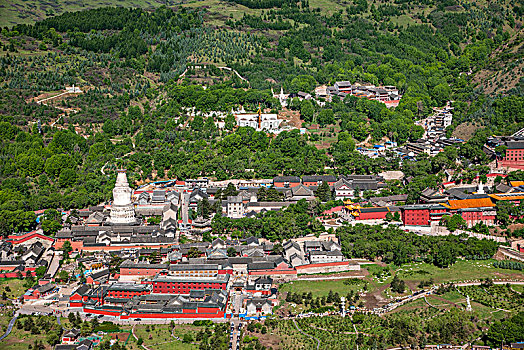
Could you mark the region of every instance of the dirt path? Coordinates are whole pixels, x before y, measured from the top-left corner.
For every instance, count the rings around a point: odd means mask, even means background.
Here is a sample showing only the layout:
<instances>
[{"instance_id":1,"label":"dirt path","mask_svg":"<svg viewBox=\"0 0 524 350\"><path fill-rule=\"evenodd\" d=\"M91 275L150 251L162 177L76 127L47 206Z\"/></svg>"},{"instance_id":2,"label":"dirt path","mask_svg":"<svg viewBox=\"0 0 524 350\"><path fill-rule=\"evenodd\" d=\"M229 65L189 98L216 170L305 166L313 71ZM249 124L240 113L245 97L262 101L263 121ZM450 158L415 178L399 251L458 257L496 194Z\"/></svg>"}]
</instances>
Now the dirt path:
<instances>
[{"instance_id":1,"label":"dirt path","mask_svg":"<svg viewBox=\"0 0 524 350\"><path fill-rule=\"evenodd\" d=\"M320 346L320 340L317 338L305 332L299 328L294 318L293 321L293 322L297 330L301 333L312 339L316 340L317 344L317 350L319 350Z\"/></svg>"},{"instance_id":2,"label":"dirt path","mask_svg":"<svg viewBox=\"0 0 524 350\"><path fill-rule=\"evenodd\" d=\"M371 139L371 135L368 135L366 139L365 140L361 142L356 144L356 146L361 146L367 144L369 144L369 142Z\"/></svg>"}]
</instances>

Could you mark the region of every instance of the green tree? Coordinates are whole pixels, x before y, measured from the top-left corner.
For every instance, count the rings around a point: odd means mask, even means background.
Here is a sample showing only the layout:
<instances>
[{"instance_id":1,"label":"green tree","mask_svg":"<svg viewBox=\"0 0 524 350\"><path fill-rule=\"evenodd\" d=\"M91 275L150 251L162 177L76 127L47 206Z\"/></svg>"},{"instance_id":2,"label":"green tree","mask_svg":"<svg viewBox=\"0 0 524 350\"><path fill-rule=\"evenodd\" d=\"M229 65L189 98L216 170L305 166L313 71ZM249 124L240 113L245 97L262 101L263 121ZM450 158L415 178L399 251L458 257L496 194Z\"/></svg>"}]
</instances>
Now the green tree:
<instances>
[{"instance_id":1,"label":"green tree","mask_svg":"<svg viewBox=\"0 0 524 350\"><path fill-rule=\"evenodd\" d=\"M64 169L64 170L60 172L59 178L58 182L59 182L60 187L64 188L69 187L76 183L77 177L77 173L75 170L71 169Z\"/></svg>"},{"instance_id":2,"label":"green tree","mask_svg":"<svg viewBox=\"0 0 524 350\"><path fill-rule=\"evenodd\" d=\"M228 257L235 257L237 254L237 252L234 247L230 247L227 249L227 253Z\"/></svg>"},{"instance_id":3,"label":"green tree","mask_svg":"<svg viewBox=\"0 0 524 350\"><path fill-rule=\"evenodd\" d=\"M399 279L397 275L395 275L391 283L391 289L392 291L400 294L404 293L405 289L405 283L404 281Z\"/></svg>"},{"instance_id":4,"label":"green tree","mask_svg":"<svg viewBox=\"0 0 524 350\"><path fill-rule=\"evenodd\" d=\"M505 227L509 224L511 223L511 219L510 215L513 209L513 204L508 201L497 201L496 206L496 220L501 226Z\"/></svg>"},{"instance_id":5,"label":"green tree","mask_svg":"<svg viewBox=\"0 0 524 350\"><path fill-rule=\"evenodd\" d=\"M317 189L316 193L315 191L315 196L322 202L326 202L332 199L332 193L328 183L324 181Z\"/></svg>"},{"instance_id":6,"label":"green tree","mask_svg":"<svg viewBox=\"0 0 524 350\"><path fill-rule=\"evenodd\" d=\"M72 247L70 241L65 241L61 248L61 249L64 253L64 256L67 257L72 250Z\"/></svg>"},{"instance_id":7,"label":"green tree","mask_svg":"<svg viewBox=\"0 0 524 350\"><path fill-rule=\"evenodd\" d=\"M230 182L227 186L222 195L224 197L222 198L227 198L229 196L234 196L238 195L238 191L234 185L234 184Z\"/></svg>"},{"instance_id":8,"label":"green tree","mask_svg":"<svg viewBox=\"0 0 524 350\"><path fill-rule=\"evenodd\" d=\"M302 119L307 122L312 122L314 117L315 109L311 101L309 100L302 100L300 104L300 109L301 119Z\"/></svg>"},{"instance_id":9,"label":"green tree","mask_svg":"<svg viewBox=\"0 0 524 350\"><path fill-rule=\"evenodd\" d=\"M433 253L433 261L435 265L439 267L444 268L448 267L454 264L456 260L456 254L454 249L452 245L448 243L434 247L435 251Z\"/></svg>"},{"instance_id":10,"label":"green tree","mask_svg":"<svg viewBox=\"0 0 524 350\"><path fill-rule=\"evenodd\" d=\"M322 109L319 113L317 119L318 123L323 127L330 124L334 124L335 122L334 113L332 109Z\"/></svg>"},{"instance_id":11,"label":"green tree","mask_svg":"<svg viewBox=\"0 0 524 350\"><path fill-rule=\"evenodd\" d=\"M460 214L454 214L451 216L444 216L442 220L448 230L452 232L456 231L458 229L462 229L466 227L467 227L466 221L464 220Z\"/></svg>"},{"instance_id":12,"label":"green tree","mask_svg":"<svg viewBox=\"0 0 524 350\"><path fill-rule=\"evenodd\" d=\"M48 220L46 219L42 221L42 229L44 232L44 234L53 236L54 235L62 228L62 225L58 222L54 220Z\"/></svg>"},{"instance_id":13,"label":"green tree","mask_svg":"<svg viewBox=\"0 0 524 350\"><path fill-rule=\"evenodd\" d=\"M309 93L312 92L315 87L317 83L315 79L312 76L308 75L299 75L292 80L289 88L291 92L296 93L300 91Z\"/></svg>"},{"instance_id":14,"label":"green tree","mask_svg":"<svg viewBox=\"0 0 524 350\"><path fill-rule=\"evenodd\" d=\"M201 252L195 247L191 247L188 252L188 258L197 258L201 256Z\"/></svg>"},{"instance_id":15,"label":"green tree","mask_svg":"<svg viewBox=\"0 0 524 350\"><path fill-rule=\"evenodd\" d=\"M231 114L230 113L226 116L225 121L225 129L232 131L236 126L236 121L235 117Z\"/></svg>"}]
</instances>

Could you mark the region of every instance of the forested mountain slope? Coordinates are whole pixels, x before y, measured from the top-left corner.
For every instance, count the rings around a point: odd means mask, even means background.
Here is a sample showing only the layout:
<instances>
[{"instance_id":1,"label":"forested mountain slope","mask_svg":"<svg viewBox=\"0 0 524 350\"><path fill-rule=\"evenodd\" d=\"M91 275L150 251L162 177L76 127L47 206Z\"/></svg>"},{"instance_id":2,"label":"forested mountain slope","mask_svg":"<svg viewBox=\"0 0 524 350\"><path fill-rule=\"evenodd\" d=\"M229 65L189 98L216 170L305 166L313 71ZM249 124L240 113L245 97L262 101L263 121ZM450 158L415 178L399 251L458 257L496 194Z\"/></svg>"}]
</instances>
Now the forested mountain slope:
<instances>
[{"instance_id":1,"label":"forested mountain slope","mask_svg":"<svg viewBox=\"0 0 524 350\"><path fill-rule=\"evenodd\" d=\"M399 168L398 158L369 159L355 151L355 144L368 139L371 143L389 139L401 144L421 137L422 129L413 122L450 100L454 101L454 125L447 130L451 134L458 124L475 121L481 127L468 142L437 157L402 166L407 175L418 176L410 191L437 183L444 169L472 163L463 176L485 172L487 159L481 148L488 135L510 133L524 126L522 86L522 4L509 1L484 2L460 1L333 1L243 0L224 2L210 0L148 10L111 7L64 14L33 23L4 28L0 35L0 114L2 122L0 149L0 209L11 212L56 207L81 207L109 199L114 168L127 167L133 180L210 176L220 179L312 174L330 172L335 174L372 173ZM317 85L329 85L341 80L399 87L403 97L397 109L387 109L383 103L350 97L320 106L308 101L291 100L289 108L300 115L305 126L318 125L328 143L318 149L318 135L286 132L274 137L246 128L235 129L231 114L224 119L225 129L216 129L217 116L193 117L189 111L230 111L242 106L247 110L263 109L276 111L282 108L270 91L312 92ZM35 101L55 95L72 85L80 86L84 93L65 96L45 105ZM500 69L512 80L500 83L495 72ZM491 90L482 75L493 75L491 86L505 87ZM245 80L218 67L233 68ZM205 77L205 88L199 85Z\"/></svg>"}]
</instances>

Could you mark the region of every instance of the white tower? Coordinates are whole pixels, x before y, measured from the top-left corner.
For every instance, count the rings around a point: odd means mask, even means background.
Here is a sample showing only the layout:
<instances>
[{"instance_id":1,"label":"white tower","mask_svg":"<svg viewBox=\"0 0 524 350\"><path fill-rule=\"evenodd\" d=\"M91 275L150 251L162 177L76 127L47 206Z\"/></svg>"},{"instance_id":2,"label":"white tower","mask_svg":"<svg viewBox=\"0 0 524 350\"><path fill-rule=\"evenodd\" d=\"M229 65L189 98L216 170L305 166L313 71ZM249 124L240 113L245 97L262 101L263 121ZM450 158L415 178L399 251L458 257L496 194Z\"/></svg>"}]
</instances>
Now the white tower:
<instances>
[{"instance_id":1,"label":"white tower","mask_svg":"<svg viewBox=\"0 0 524 350\"><path fill-rule=\"evenodd\" d=\"M118 170L118 174L113 192L113 203L110 212L110 223L115 224L125 224L129 225L136 224L135 214L133 205L131 199L132 190L129 186L125 170Z\"/></svg>"},{"instance_id":2,"label":"white tower","mask_svg":"<svg viewBox=\"0 0 524 350\"><path fill-rule=\"evenodd\" d=\"M485 194L485 193L482 181L481 180L478 186L477 194Z\"/></svg>"}]
</instances>

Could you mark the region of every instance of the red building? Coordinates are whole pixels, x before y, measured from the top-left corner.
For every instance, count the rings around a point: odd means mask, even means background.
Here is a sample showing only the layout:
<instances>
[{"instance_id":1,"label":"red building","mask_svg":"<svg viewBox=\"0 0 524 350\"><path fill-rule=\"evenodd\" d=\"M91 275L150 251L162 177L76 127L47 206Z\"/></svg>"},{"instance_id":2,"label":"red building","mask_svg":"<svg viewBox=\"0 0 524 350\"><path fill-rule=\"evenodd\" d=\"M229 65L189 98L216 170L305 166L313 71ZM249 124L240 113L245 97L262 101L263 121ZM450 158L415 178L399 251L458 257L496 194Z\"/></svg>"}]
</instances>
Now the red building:
<instances>
[{"instance_id":1,"label":"red building","mask_svg":"<svg viewBox=\"0 0 524 350\"><path fill-rule=\"evenodd\" d=\"M506 143L507 149L504 158L498 162L498 167L507 167L519 169L524 169L524 141L507 141Z\"/></svg>"},{"instance_id":2,"label":"red building","mask_svg":"<svg viewBox=\"0 0 524 350\"><path fill-rule=\"evenodd\" d=\"M113 283L107 290L106 298L130 299L136 296L146 295L150 294L152 289L150 285L144 284L122 283Z\"/></svg>"},{"instance_id":3,"label":"red building","mask_svg":"<svg viewBox=\"0 0 524 350\"><path fill-rule=\"evenodd\" d=\"M431 222L435 221L439 222L447 211L447 208L439 204L424 204L422 205L409 205L401 207L401 218L404 225L409 226L429 226Z\"/></svg>"},{"instance_id":4,"label":"red building","mask_svg":"<svg viewBox=\"0 0 524 350\"><path fill-rule=\"evenodd\" d=\"M370 207L368 208L364 207L357 210L358 211L353 211L355 219L356 220L383 220L385 219L387 214L391 210L387 207Z\"/></svg>"},{"instance_id":5,"label":"red building","mask_svg":"<svg viewBox=\"0 0 524 350\"><path fill-rule=\"evenodd\" d=\"M323 182L327 182L329 186L333 186L337 181L336 177L332 175L315 175L311 176L303 176L302 179L302 184L307 187L312 186L320 186Z\"/></svg>"},{"instance_id":6,"label":"red building","mask_svg":"<svg viewBox=\"0 0 524 350\"><path fill-rule=\"evenodd\" d=\"M88 293L90 289L88 285L82 285L74 291L71 294L69 298L69 306L72 307L82 307L84 303L84 302L88 300Z\"/></svg>"},{"instance_id":7,"label":"red building","mask_svg":"<svg viewBox=\"0 0 524 350\"><path fill-rule=\"evenodd\" d=\"M135 263L129 260L125 260L120 266L120 276L142 276L151 277L156 275L163 270L167 269L169 265L163 264L155 264L139 263Z\"/></svg>"},{"instance_id":8,"label":"red building","mask_svg":"<svg viewBox=\"0 0 524 350\"><path fill-rule=\"evenodd\" d=\"M191 290L219 289L226 290L229 279L229 274L225 275L220 275L216 277L208 277L198 278L171 276L166 275L164 276L160 275L150 280L145 281L142 283L148 283L152 285L152 293L171 294L179 294L188 295Z\"/></svg>"},{"instance_id":9,"label":"red building","mask_svg":"<svg viewBox=\"0 0 524 350\"><path fill-rule=\"evenodd\" d=\"M481 222L487 225L493 225L495 222L496 211L495 206L490 197L487 196L483 198L477 198L458 200L451 200L447 203L441 204L447 208L450 215L456 214L460 214L467 224L469 228Z\"/></svg>"},{"instance_id":10,"label":"red building","mask_svg":"<svg viewBox=\"0 0 524 350\"><path fill-rule=\"evenodd\" d=\"M274 178L273 179L273 186L275 187L286 188L290 188L298 186L301 184L301 180L299 177L293 176L279 176Z\"/></svg>"}]
</instances>

